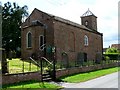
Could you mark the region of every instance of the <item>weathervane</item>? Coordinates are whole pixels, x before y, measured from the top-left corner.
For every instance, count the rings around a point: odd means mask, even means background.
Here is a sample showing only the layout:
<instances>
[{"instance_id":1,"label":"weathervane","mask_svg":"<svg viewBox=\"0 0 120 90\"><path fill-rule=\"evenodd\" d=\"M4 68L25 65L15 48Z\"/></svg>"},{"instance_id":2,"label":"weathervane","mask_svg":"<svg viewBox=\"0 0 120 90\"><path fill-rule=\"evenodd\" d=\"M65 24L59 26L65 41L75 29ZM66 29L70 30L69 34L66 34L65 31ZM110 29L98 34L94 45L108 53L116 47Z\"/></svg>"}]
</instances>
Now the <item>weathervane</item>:
<instances>
[{"instance_id":1,"label":"weathervane","mask_svg":"<svg viewBox=\"0 0 120 90\"><path fill-rule=\"evenodd\" d=\"M95 16L89 9L88 7L88 10L81 16L87 16L94 15Z\"/></svg>"}]
</instances>

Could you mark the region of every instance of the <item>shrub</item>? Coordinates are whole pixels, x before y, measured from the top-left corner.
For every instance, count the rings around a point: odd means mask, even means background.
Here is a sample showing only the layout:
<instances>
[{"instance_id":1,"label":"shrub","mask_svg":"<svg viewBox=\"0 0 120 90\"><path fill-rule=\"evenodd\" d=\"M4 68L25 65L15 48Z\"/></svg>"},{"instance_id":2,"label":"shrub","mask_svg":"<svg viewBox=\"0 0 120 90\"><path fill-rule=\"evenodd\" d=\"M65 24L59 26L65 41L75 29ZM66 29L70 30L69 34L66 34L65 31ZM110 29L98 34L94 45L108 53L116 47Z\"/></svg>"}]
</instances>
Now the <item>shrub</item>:
<instances>
[{"instance_id":1,"label":"shrub","mask_svg":"<svg viewBox=\"0 0 120 90\"><path fill-rule=\"evenodd\" d=\"M106 55L105 60L109 60L111 59L107 56Z\"/></svg>"},{"instance_id":2,"label":"shrub","mask_svg":"<svg viewBox=\"0 0 120 90\"><path fill-rule=\"evenodd\" d=\"M120 55L119 53L107 53L109 54L104 54L106 58L107 57L108 59L108 56L110 60L118 60L118 59Z\"/></svg>"},{"instance_id":3,"label":"shrub","mask_svg":"<svg viewBox=\"0 0 120 90\"><path fill-rule=\"evenodd\" d=\"M106 50L106 54L111 53L118 53L119 52L117 48L109 48Z\"/></svg>"}]
</instances>

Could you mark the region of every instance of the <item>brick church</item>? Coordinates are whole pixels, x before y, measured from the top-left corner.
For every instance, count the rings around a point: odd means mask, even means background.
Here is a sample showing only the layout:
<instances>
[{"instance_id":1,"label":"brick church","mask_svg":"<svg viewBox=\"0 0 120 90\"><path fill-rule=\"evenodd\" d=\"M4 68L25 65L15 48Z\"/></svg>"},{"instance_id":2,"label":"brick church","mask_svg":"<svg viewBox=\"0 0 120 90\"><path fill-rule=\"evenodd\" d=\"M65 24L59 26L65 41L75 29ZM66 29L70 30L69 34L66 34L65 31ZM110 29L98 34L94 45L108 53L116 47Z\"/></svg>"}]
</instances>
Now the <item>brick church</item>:
<instances>
[{"instance_id":1,"label":"brick church","mask_svg":"<svg viewBox=\"0 0 120 90\"><path fill-rule=\"evenodd\" d=\"M21 28L21 38L22 36L21 43L21 54L23 59L25 59L32 55L33 53L42 52L44 51L46 56L45 57L49 58L50 56L50 47L51 47L55 46L56 52L56 59L58 60L62 60L62 56L64 53L68 55L68 59L71 60L76 60L77 58L78 53L81 52L86 53L87 57L87 60L95 60L96 58L96 53L98 52L102 54L103 44L103 37L102 33L98 32L97 29L97 17L89 10L82 15L81 18L81 23L82 25L76 23L69 20L63 19L63 18L52 15L39 10L35 8L28 18L25 21L22 25Z\"/></svg>"}]
</instances>

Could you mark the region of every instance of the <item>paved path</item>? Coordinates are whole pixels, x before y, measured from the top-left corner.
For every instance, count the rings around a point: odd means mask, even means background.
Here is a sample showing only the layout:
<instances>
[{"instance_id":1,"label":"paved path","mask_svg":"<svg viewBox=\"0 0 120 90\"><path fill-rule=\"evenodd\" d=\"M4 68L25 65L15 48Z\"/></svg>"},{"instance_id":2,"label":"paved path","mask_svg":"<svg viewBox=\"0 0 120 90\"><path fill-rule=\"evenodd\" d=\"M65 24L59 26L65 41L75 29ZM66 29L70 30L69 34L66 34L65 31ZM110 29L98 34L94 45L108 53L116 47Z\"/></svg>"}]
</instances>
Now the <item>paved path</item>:
<instances>
[{"instance_id":1,"label":"paved path","mask_svg":"<svg viewBox=\"0 0 120 90\"><path fill-rule=\"evenodd\" d=\"M118 88L118 72L115 73L107 75L94 79L84 82L80 83L66 83L64 82L56 83L65 88Z\"/></svg>"}]
</instances>

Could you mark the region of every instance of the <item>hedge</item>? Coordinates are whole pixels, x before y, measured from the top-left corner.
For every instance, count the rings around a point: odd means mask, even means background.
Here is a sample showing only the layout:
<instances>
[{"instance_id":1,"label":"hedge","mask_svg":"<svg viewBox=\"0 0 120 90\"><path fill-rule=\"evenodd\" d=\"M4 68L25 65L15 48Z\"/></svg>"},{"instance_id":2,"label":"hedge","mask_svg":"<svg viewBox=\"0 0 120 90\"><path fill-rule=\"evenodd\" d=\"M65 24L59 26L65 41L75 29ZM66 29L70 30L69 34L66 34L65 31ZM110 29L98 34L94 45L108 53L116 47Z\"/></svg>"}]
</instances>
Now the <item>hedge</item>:
<instances>
[{"instance_id":1,"label":"hedge","mask_svg":"<svg viewBox=\"0 0 120 90\"><path fill-rule=\"evenodd\" d=\"M119 60L120 58L120 53L108 53L106 54L102 54L106 57L107 55L110 59L111 60Z\"/></svg>"}]
</instances>

